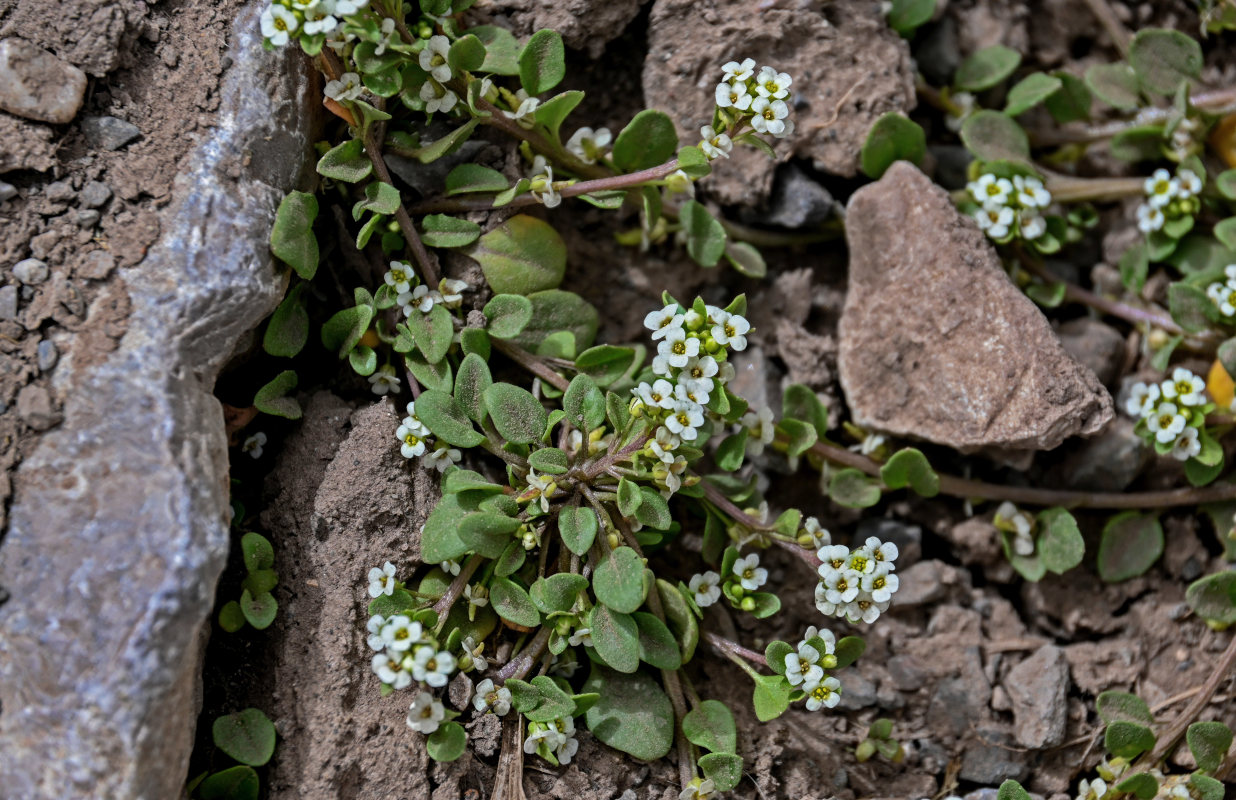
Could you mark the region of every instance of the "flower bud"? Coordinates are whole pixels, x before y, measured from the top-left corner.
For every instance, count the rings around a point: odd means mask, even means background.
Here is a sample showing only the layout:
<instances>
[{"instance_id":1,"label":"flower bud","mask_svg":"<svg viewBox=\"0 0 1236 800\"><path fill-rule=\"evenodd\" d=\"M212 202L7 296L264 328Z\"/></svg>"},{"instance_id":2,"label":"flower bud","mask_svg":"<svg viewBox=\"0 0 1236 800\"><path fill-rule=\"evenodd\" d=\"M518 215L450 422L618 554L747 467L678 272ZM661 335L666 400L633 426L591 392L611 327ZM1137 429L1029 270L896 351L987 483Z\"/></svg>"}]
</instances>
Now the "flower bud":
<instances>
[{"instance_id":1,"label":"flower bud","mask_svg":"<svg viewBox=\"0 0 1236 800\"><path fill-rule=\"evenodd\" d=\"M742 600L740 606L743 611L751 612L755 611L756 603L753 597L749 596L742 597Z\"/></svg>"},{"instance_id":2,"label":"flower bud","mask_svg":"<svg viewBox=\"0 0 1236 800\"><path fill-rule=\"evenodd\" d=\"M864 763L875 755L876 751L876 747L874 743L871 739L864 739L857 747L855 753L856 760L860 763Z\"/></svg>"}]
</instances>

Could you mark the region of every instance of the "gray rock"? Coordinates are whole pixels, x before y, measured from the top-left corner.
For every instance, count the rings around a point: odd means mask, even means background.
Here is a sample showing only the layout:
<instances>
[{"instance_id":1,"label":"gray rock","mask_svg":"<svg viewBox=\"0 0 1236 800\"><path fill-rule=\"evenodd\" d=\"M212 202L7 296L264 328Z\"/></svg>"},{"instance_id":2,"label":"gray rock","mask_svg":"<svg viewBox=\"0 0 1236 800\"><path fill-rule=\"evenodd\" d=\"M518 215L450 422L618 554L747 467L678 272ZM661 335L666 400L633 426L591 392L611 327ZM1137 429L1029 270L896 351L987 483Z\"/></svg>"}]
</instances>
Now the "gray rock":
<instances>
[{"instance_id":1,"label":"gray rock","mask_svg":"<svg viewBox=\"0 0 1236 800\"><path fill-rule=\"evenodd\" d=\"M27 425L37 431L45 431L56 425L60 420L60 415L56 412L49 393L45 387L33 384L28 384L18 393L16 405L18 416ZM13 587L12 583L6 582L6 586Z\"/></svg>"},{"instance_id":2,"label":"gray rock","mask_svg":"<svg viewBox=\"0 0 1236 800\"><path fill-rule=\"evenodd\" d=\"M304 181L314 135L305 129L316 113L306 66L287 49L268 54L261 46L258 3L249 3L227 34L235 64L220 78L218 112L194 151L187 153L174 193L159 214L163 236L125 276L132 313L117 348L64 375L64 424L42 436L16 472L9 527L0 549L0 583L13 594L0 611L0 783L6 796L28 798L77 797L172 798L182 794L200 701L202 636L229 548L228 452L221 405L212 393L215 378L239 340L278 305L287 281L270 256L268 237L276 207L286 192ZM46 592L57 581L65 591Z\"/></svg>"},{"instance_id":3,"label":"gray rock","mask_svg":"<svg viewBox=\"0 0 1236 800\"><path fill-rule=\"evenodd\" d=\"M910 657L897 655L890 658L886 665L890 676L897 688L902 691L916 691L924 686L929 675L921 669L916 660Z\"/></svg>"},{"instance_id":4,"label":"gray rock","mask_svg":"<svg viewBox=\"0 0 1236 800\"><path fill-rule=\"evenodd\" d=\"M954 587L966 585L968 576L957 568L936 560L919 561L905 570L898 570L899 582L899 589L893 596L892 609L915 607L932 604L944 599Z\"/></svg>"},{"instance_id":5,"label":"gray rock","mask_svg":"<svg viewBox=\"0 0 1236 800\"><path fill-rule=\"evenodd\" d=\"M87 140L92 147L109 151L115 151L136 139L141 135L141 131L136 125L112 116L93 116L84 118L80 126Z\"/></svg>"},{"instance_id":6,"label":"gray rock","mask_svg":"<svg viewBox=\"0 0 1236 800\"><path fill-rule=\"evenodd\" d=\"M827 190L793 163L779 166L775 176L767 213L758 218L762 223L790 228L800 228L819 224L833 214L839 205Z\"/></svg>"},{"instance_id":7,"label":"gray rock","mask_svg":"<svg viewBox=\"0 0 1236 800\"><path fill-rule=\"evenodd\" d=\"M54 342L47 339L40 341L37 347L37 363L40 371L45 372L51 370L57 362L59 353Z\"/></svg>"},{"instance_id":8,"label":"gray rock","mask_svg":"<svg viewBox=\"0 0 1236 800\"><path fill-rule=\"evenodd\" d=\"M48 52L22 39L10 37L0 41L0 109L27 119L59 124L70 123L81 106L87 82L85 73Z\"/></svg>"},{"instance_id":9,"label":"gray rock","mask_svg":"<svg viewBox=\"0 0 1236 800\"><path fill-rule=\"evenodd\" d=\"M78 275L85 278L97 280L105 279L116 266L115 257L109 252L105 250L93 250L84 256L77 270Z\"/></svg>"},{"instance_id":10,"label":"gray rock","mask_svg":"<svg viewBox=\"0 0 1236 800\"><path fill-rule=\"evenodd\" d=\"M899 570L904 570L919 562L922 556L922 529L918 526L910 525L895 519L881 518L870 518L859 521L853 541L856 545L864 543L868 537L874 536L884 542L889 542L897 546L898 550L896 565Z\"/></svg>"},{"instance_id":11,"label":"gray rock","mask_svg":"<svg viewBox=\"0 0 1236 800\"><path fill-rule=\"evenodd\" d=\"M1125 356L1125 339L1117 330L1095 319L1083 317L1065 323L1058 328L1057 335L1064 349L1078 361L1092 371L1102 384L1109 387L1119 375Z\"/></svg>"},{"instance_id":12,"label":"gray rock","mask_svg":"<svg viewBox=\"0 0 1236 800\"><path fill-rule=\"evenodd\" d=\"M83 188L80 194L80 200L83 206L87 208L98 208L108 201L112 195L111 189L104 183L97 181L90 181Z\"/></svg>"},{"instance_id":13,"label":"gray rock","mask_svg":"<svg viewBox=\"0 0 1236 800\"><path fill-rule=\"evenodd\" d=\"M1078 445L1062 462L1059 473L1061 485L1082 490L1106 492L1121 492L1133 483L1144 469L1153 459L1153 451L1134 431L1134 421L1123 417L1116 417L1095 437Z\"/></svg>"},{"instance_id":14,"label":"gray rock","mask_svg":"<svg viewBox=\"0 0 1236 800\"><path fill-rule=\"evenodd\" d=\"M70 184L64 181L56 181L47 185L44 190L45 197L51 202L61 204L70 202L76 197L76 193Z\"/></svg>"},{"instance_id":15,"label":"gray rock","mask_svg":"<svg viewBox=\"0 0 1236 800\"><path fill-rule=\"evenodd\" d=\"M960 737L966 734L977 719L981 719L990 697L990 691L984 680L983 686L988 690L984 695L975 692L970 680L963 678L947 678L938 684L929 704L927 716L934 721L933 726L946 731L955 737Z\"/></svg>"},{"instance_id":16,"label":"gray rock","mask_svg":"<svg viewBox=\"0 0 1236 800\"><path fill-rule=\"evenodd\" d=\"M15 285L7 285L0 288L0 320L11 320L16 318L18 310L18 287Z\"/></svg>"},{"instance_id":17,"label":"gray rock","mask_svg":"<svg viewBox=\"0 0 1236 800\"><path fill-rule=\"evenodd\" d=\"M90 228L97 224L100 218L100 212L94 209L84 209L78 211L75 218L77 225L82 228Z\"/></svg>"},{"instance_id":18,"label":"gray rock","mask_svg":"<svg viewBox=\"0 0 1236 800\"><path fill-rule=\"evenodd\" d=\"M1026 748L1039 749L1055 746L1062 742L1066 731L1069 670L1067 659L1060 648L1050 644L1044 646L1010 670L1003 683L1012 705L1014 717L1014 736L1018 744Z\"/></svg>"},{"instance_id":19,"label":"gray rock","mask_svg":"<svg viewBox=\"0 0 1236 800\"><path fill-rule=\"evenodd\" d=\"M4 202L18 195L18 190L11 184L1 181L0 182L0 202Z\"/></svg>"},{"instance_id":20,"label":"gray rock","mask_svg":"<svg viewBox=\"0 0 1236 800\"><path fill-rule=\"evenodd\" d=\"M1012 748L1007 735L998 729L980 728L976 733L977 741L972 742L964 751L959 776L962 780L983 784L999 784L1008 779L1023 780L1029 773L1028 762L1029 754Z\"/></svg>"},{"instance_id":21,"label":"gray rock","mask_svg":"<svg viewBox=\"0 0 1236 800\"><path fill-rule=\"evenodd\" d=\"M13 268L13 276L26 285L36 285L42 283L49 277L50 271L46 263L38 259L30 258L18 262Z\"/></svg>"},{"instance_id":22,"label":"gray rock","mask_svg":"<svg viewBox=\"0 0 1236 800\"><path fill-rule=\"evenodd\" d=\"M974 223L957 212L947 194L908 162L898 162L877 182L859 189L848 202L846 234L851 256L848 293L840 324L839 377L857 425L947 445L966 451L993 446L1021 450L1052 449L1070 435L1096 433L1112 416L1112 400L1093 375L1064 351L1040 311L1005 276L994 249Z\"/></svg>"},{"instance_id":23,"label":"gray rock","mask_svg":"<svg viewBox=\"0 0 1236 800\"><path fill-rule=\"evenodd\" d=\"M913 52L917 67L933 85L950 85L954 74L961 61L961 55L957 32L956 24L952 17L946 14L937 23L926 26L920 30L913 44Z\"/></svg>"},{"instance_id":24,"label":"gray rock","mask_svg":"<svg viewBox=\"0 0 1236 800\"><path fill-rule=\"evenodd\" d=\"M849 670L844 676L841 698L838 707L851 711L876 705L878 697L876 685L857 670Z\"/></svg>"}]
</instances>

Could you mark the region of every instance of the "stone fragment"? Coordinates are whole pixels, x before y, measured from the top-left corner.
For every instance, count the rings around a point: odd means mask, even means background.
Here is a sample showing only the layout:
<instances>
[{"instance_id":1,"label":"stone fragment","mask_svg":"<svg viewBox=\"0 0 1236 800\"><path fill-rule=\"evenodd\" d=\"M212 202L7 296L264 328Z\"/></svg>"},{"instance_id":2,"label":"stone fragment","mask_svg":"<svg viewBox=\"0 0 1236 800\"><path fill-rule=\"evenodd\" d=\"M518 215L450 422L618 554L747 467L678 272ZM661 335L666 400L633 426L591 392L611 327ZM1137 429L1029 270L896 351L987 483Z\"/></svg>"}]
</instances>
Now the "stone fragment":
<instances>
[{"instance_id":1,"label":"stone fragment","mask_svg":"<svg viewBox=\"0 0 1236 800\"><path fill-rule=\"evenodd\" d=\"M774 180L767 213L755 217L764 224L792 228L798 228L817 225L832 215L838 205L829 192L793 163L779 166Z\"/></svg>"},{"instance_id":2,"label":"stone fragment","mask_svg":"<svg viewBox=\"0 0 1236 800\"><path fill-rule=\"evenodd\" d=\"M991 245L973 223L956 211L947 195L907 161L894 164L879 181L857 191L848 203L846 233L851 258L848 295L840 324L839 377L857 425L942 444L966 451L992 446L1021 450L1053 449L1069 436L1096 433L1112 416L1112 399L1091 373L1064 351L1038 308L1006 279Z\"/></svg>"},{"instance_id":3,"label":"stone fragment","mask_svg":"<svg viewBox=\"0 0 1236 800\"><path fill-rule=\"evenodd\" d=\"M83 188L80 194L80 200L83 206L93 209L101 206L109 200L112 194L111 190L105 183L98 181L90 181Z\"/></svg>"},{"instance_id":4,"label":"stone fragment","mask_svg":"<svg viewBox=\"0 0 1236 800\"><path fill-rule=\"evenodd\" d=\"M37 347L37 363L40 371L45 372L53 368L57 362L59 354L55 344L51 340L45 339L40 341Z\"/></svg>"},{"instance_id":5,"label":"stone fragment","mask_svg":"<svg viewBox=\"0 0 1236 800\"><path fill-rule=\"evenodd\" d=\"M886 25L875 0L820 5L765 3L756 11L749 0L656 0L649 17L648 48L642 79L645 96L654 107L667 112L677 125L682 144L698 144L701 126L711 122L722 65L733 58L749 58L787 73L794 79L787 99L797 131L776 145L779 162L796 157L810 159L815 169L849 177L857 174L859 153L872 124L885 112L910 110L915 104L914 69L907 44ZM751 148L736 147L731 158L715 161L705 190L722 203L756 205L770 194L776 162Z\"/></svg>"},{"instance_id":6,"label":"stone fragment","mask_svg":"<svg viewBox=\"0 0 1236 800\"><path fill-rule=\"evenodd\" d=\"M1029 772L1028 762L1030 754L1011 747L1008 735L998 728L984 727L975 731L976 741L970 742L964 751L959 776L962 780L982 784L997 785L1008 779L1023 780Z\"/></svg>"},{"instance_id":7,"label":"stone fragment","mask_svg":"<svg viewBox=\"0 0 1236 800\"><path fill-rule=\"evenodd\" d=\"M82 228L90 228L97 224L100 218L100 212L94 209L84 209L78 211L75 217L76 224Z\"/></svg>"},{"instance_id":8,"label":"stone fragment","mask_svg":"<svg viewBox=\"0 0 1236 800\"><path fill-rule=\"evenodd\" d=\"M50 169L55 163L55 146L52 141L53 130L47 125L33 123L7 114L0 113L0 140L3 144L0 148L0 173L22 170L43 171Z\"/></svg>"},{"instance_id":9,"label":"stone fragment","mask_svg":"<svg viewBox=\"0 0 1236 800\"><path fill-rule=\"evenodd\" d=\"M929 560L916 563L903 570L898 570L900 588L893 596L893 609L914 607L932 604L947 596L954 588L968 585L967 574L952 566L936 560Z\"/></svg>"},{"instance_id":10,"label":"stone fragment","mask_svg":"<svg viewBox=\"0 0 1236 800\"><path fill-rule=\"evenodd\" d=\"M7 285L0 288L0 320L11 320L16 318L18 309L18 287L15 285Z\"/></svg>"},{"instance_id":11,"label":"stone fragment","mask_svg":"<svg viewBox=\"0 0 1236 800\"><path fill-rule=\"evenodd\" d=\"M48 265L39 259L29 258L16 263L13 268L13 275L22 283L28 285L36 285L45 281L50 273Z\"/></svg>"},{"instance_id":12,"label":"stone fragment","mask_svg":"<svg viewBox=\"0 0 1236 800\"><path fill-rule=\"evenodd\" d=\"M70 183L63 181L55 181L45 186L44 193L46 199L54 203L61 204L67 203L76 197L76 193Z\"/></svg>"},{"instance_id":13,"label":"stone fragment","mask_svg":"<svg viewBox=\"0 0 1236 800\"><path fill-rule=\"evenodd\" d=\"M877 687L873 682L857 670L851 670L845 677L841 699L838 705L842 709L852 711L875 705L877 701Z\"/></svg>"},{"instance_id":14,"label":"stone fragment","mask_svg":"<svg viewBox=\"0 0 1236 800\"><path fill-rule=\"evenodd\" d=\"M136 139L141 135L141 131L136 125L112 116L91 116L84 119L81 124L82 131L88 142L92 147L109 151L115 151Z\"/></svg>"},{"instance_id":15,"label":"stone fragment","mask_svg":"<svg viewBox=\"0 0 1236 800\"><path fill-rule=\"evenodd\" d=\"M18 193L17 189L11 184L1 181L0 182L0 202L6 201L15 197Z\"/></svg>"},{"instance_id":16,"label":"stone fragment","mask_svg":"<svg viewBox=\"0 0 1236 800\"><path fill-rule=\"evenodd\" d=\"M58 124L68 123L73 119L82 103L86 86L86 74L45 50L19 38L11 37L0 41L0 109L27 119Z\"/></svg>"},{"instance_id":17,"label":"stone fragment","mask_svg":"<svg viewBox=\"0 0 1236 800\"><path fill-rule=\"evenodd\" d=\"M1080 363L1089 368L1103 385L1108 386L1118 377L1125 357L1125 339L1117 330L1095 319L1083 317L1063 323L1057 330L1057 335L1064 349Z\"/></svg>"},{"instance_id":18,"label":"stone fragment","mask_svg":"<svg viewBox=\"0 0 1236 800\"><path fill-rule=\"evenodd\" d=\"M77 271L78 275L85 278L97 280L105 279L116 266L115 258L107 250L93 250L84 256Z\"/></svg>"},{"instance_id":19,"label":"stone fragment","mask_svg":"<svg viewBox=\"0 0 1236 800\"><path fill-rule=\"evenodd\" d=\"M1057 646L1048 644L1040 648L1032 655L1015 666L1004 679L1003 684L1011 702L1014 716L1014 736L1018 744L1026 748L1037 749L1055 746L1062 742L1066 731L1069 676L1068 662L1063 651Z\"/></svg>"},{"instance_id":20,"label":"stone fragment","mask_svg":"<svg viewBox=\"0 0 1236 800\"><path fill-rule=\"evenodd\" d=\"M34 384L28 384L18 393L16 405L18 416L26 424L36 431L45 431L57 424L60 420L60 415L56 412L49 393L45 387Z\"/></svg>"},{"instance_id":21,"label":"stone fragment","mask_svg":"<svg viewBox=\"0 0 1236 800\"><path fill-rule=\"evenodd\" d=\"M1118 416L1111 421L1100 433L1071 450L1061 465L1058 475L1061 485L1081 490L1105 492L1119 492L1127 489L1153 459L1153 452L1136 432L1133 420Z\"/></svg>"}]
</instances>

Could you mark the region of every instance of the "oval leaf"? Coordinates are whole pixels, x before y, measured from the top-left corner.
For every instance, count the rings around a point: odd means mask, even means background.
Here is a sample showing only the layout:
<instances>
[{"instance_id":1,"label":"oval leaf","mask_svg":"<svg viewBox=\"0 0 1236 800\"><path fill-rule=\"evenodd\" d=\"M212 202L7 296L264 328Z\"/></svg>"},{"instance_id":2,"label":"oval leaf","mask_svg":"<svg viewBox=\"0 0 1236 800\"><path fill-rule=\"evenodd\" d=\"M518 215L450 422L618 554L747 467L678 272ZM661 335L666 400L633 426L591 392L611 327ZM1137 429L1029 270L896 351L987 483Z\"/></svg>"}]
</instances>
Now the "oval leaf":
<instances>
[{"instance_id":1,"label":"oval leaf","mask_svg":"<svg viewBox=\"0 0 1236 800\"><path fill-rule=\"evenodd\" d=\"M469 253L480 265L487 281L495 293L526 295L558 287L565 273L566 253L565 243L550 224L530 216L521 214L511 218L498 227L482 236Z\"/></svg>"},{"instance_id":2,"label":"oval leaf","mask_svg":"<svg viewBox=\"0 0 1236 800\"><path fill-rule=\"evenodd\" d=\"M240 712L224 716L215 720L212 726L212 738L218 748L237 761L252 766L264 766L274 753L276 734L275 726L260 709L249 708Z\"/></svg>"}]
</instances>

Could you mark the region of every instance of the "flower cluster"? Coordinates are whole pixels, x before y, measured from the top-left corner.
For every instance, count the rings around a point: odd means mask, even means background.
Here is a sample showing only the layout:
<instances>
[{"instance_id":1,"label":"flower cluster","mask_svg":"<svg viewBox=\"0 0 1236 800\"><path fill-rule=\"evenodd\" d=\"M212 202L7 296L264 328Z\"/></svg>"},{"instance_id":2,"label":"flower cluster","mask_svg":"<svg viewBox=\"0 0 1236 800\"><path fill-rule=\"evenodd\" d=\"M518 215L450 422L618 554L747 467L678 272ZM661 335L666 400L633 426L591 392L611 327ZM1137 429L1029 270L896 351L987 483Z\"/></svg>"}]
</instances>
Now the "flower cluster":
<instances>
[{"instance_id":1,"label":"flower cluster","mask_svg":"<svg viewBox=\"0 0 1236 800\"><path fill-rule=\"evenodd\" d=\"M1191 219L1201 207L1197 196L1202 188L1202 179L1191 170L1184 168L1178 169L1175 178L1165 169L1161 168L1145 181L1144 188L1146 199L1137 209L1138 228L1146 235L1163 229L1165 225L1177 220Z\"/></svg>"},{"instance_id":2,"label":"flower cluster","mask_svg":"<svg viewBox=\"0 0 1236 800\"><path fill-rule=\"evenodd\" d=\"M411 317L417 312L428 314L435 305L441 304L450 309L459 308L462 303L462 292L471 290L471 286L466 281L442 278L436 290L418 282L411 268L406 261L391 261L388 270L384 276L384 283L396 296L396 302L406 317Z\"/></svg>"},{"instance_id":3,"label":"flower cluster","mask_svg":"<svg viewBox=\"0 0 1236 800\"><path fill-rule=\"evenodd\" d=\"M1236 264L1231 264L1224 269L1226 280L1213 282L1207 286L1206 294L1214 303L1223 317L1233 321L1236 316Z\"/></svg>"},{"instance_id":4,"label":"flower cluster","mask_svg":"<svg viewBox=\"0 0 1236 800\"><path fill-rule=\"evenodd\" d=\"M812 626L807 629L802 640L797 643L795 650L784 657L785 677L790 684L805 693L807 710L814 711L824 708L834 708L841 700L841 685L839 680L825 672L836 667L838 663L835 653L836 640L834 634L826 629L820 630Z\"/></svg>"},{"instance_id":5,"label":"flower cluster","mask_svg":"<svg viewBox=\"0 0 1236 800\"><path fill-rule=\"evenodd\" d=\"M785 100L789 95L789 87L792 82L792 77L769 66L760 67L757 74L755 60L748 58L741 62L731 61L722 66L723 78L715 90L716 106L728 116L733 117L736 125L748 121L756 132L784 139L794 132L794 122L788 118L789 107ZM701 131L706 143L718 150L728 153L728 135L722 145L716 132L709 128ZM738 129L732 126L731 132Z\"/></svg>"},{"instance_id":6,"label":"flower cluster","mask_svg":"<svg viewBox=\"0 0 1236 800\"><path fill-rule=\"evenodd\" d=\"M1047 223L1041 212L1052 203L1052 197L1038 178L1016 175L1011 180L988 172L966 186L969 194L980 207L973 215L979 226L991 239L1004 243L1018 236L1027 241L1038 239L1047 231Z\"/></svg>"},{"instance_id":7,"label":"flower cluster","mask_svg":"<svg viewBox=\"0 0 1236 800\"><path fill-rule=\"evenodd\" d=\"M527 738L524 742L524 751L528 754L537 754L556 765L568 765L580 746L574 735L576 731L573 718L568 716L548 722L528 722Z\"/></svg>"},{"instance_id":8,"label":"flower cluster","mask_svg":"<svg viewBox=\"0 0 1236 800\"><path fill-rule=\"evenodd\" d=\"M1213 409L1205 395L1205 382L1188 369L1178 366L1170 378L1159 383L1138 382L1131 388L1125 403L1125 410L1131 416L1139 418L1138 431L1153 436L1156 450L1162 454L1168 452L1176 459L1186 461L1202 452L1202 429L1206 413Z\"/></svg>"},{"instance_id":9,"label":"flower cluster","mask_svg":"<svg viewBox=\"0 0 1236 800\"><path fill-rule=\"evenodd\" d=\"M444 442L434 440L429 430L417 416L414 401L408 403L406 409L407 414L394 434L401 443L401 454L408 459L423 457L426 466L430 466L443 473L447 468L460 462L462 458L461 452Z\"/></svg>"},{"instance_id":10,"label":"flower cluster","mask_svg":"<svg viewBox=\"0 0 1236 800\"><path fill-rule=\"evenodd\" d=\"M816 607L825 615L848 619L852 624L860 621L872 623L890 606L892 596L899 588L899 579L894 573L898 549L895 544L882 542L876 537L868 537L862 547L851 549L843 545L827 544L819 548L817 555L822 563L818 568L820 579L815 592Z\"/></svg>"},{"instance_id":11,"label":"flower cluster","mask_svg":"<svg viewBox=\"0 0 1236 800\"><path fill-rule=\"evenodd\" d=\"M260 20L262 35L271 46L282 47L300 35L313 36L319 35L327 36L333 34L340 26L342 17L357 14L368 5L368 0L276 0L262 12ZM390 20L393 31L394 21Z\"/></svg>"},{"instance_id":12,"label":"flower cluster","mask_svg":"<svg viewBox=\"0 0 1236 800\"><path fill-rule=\"evenodd\" d=\"M1028 512L1020 510L1015 504L1005 501L997 509L994 516L993 523L997 529L1010 534L1012 538L1011 545L1014 553L1021 556L1029 556L1033 554L1036 548L1034 534L1037 522L1034 516Z\"/></svg>"},{"instance_id":13,"label":"flower cluster","mask_svg":"<svg viewBox=\"0 0 1236 800\"><path fill-rule=\"evenodd\" d=\"M646 415L660 423L644 452L660 464L652 471L669 496L681 487L687 460L674 452L684 443L696 443L708 413L708 404L734 376L734 370L728 359L728 350L742 351L746 346L746 335L752 328L743 316L716 307L699 304L689 309L672 304L646 315L644 323L659 346L651 366L658 378L651 383L642 381L633 391L632 414Z\"/></svg>"}]
</instances>

